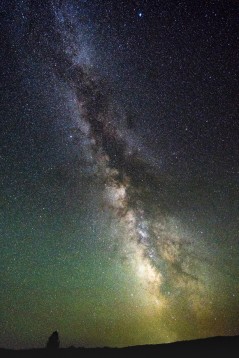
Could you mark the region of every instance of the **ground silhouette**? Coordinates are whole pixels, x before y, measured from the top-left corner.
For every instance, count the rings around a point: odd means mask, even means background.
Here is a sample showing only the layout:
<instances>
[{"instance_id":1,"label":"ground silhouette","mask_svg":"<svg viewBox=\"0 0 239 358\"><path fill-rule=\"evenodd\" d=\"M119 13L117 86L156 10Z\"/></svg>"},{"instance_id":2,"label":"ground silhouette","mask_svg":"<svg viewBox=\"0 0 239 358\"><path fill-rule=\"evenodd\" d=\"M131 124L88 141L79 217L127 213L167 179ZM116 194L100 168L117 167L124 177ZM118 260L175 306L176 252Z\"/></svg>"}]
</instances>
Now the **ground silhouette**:
<instances>
[{"instance_id":1,"label":"ground silhouette","mask_svg":"<svg viewBox=\"0 0 239 358\"><path fill-rule=\"evenodd\" d=\"M122 348L110 348L106 347L102 348L74 348L74 347L51 350L45 348L41 349L17 350L0 349L0 357L38 357L63 357L67 358L82 357L80 358L89 357L120 357L124 358L142 355L147 358L152 357L163 358L174 357L178 358L183 357L188 357L192 358L199 357L205 358L208 357L219 358L223 357L228 358L238 356L239 346L239 336L224 336L220 337L216 337L187 341L183 341L167 344L134 346Z\"/></svg>"}]
</instances>

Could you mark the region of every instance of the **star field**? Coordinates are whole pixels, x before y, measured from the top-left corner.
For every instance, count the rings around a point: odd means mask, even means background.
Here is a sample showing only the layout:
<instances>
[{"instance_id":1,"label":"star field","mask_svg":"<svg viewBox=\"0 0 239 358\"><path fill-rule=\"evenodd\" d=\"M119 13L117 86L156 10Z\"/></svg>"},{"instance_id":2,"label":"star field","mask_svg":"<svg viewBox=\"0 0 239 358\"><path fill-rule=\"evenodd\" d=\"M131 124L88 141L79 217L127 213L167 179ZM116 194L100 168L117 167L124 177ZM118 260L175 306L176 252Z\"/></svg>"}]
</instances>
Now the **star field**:
<instances>
[{"instance_id":1,"label":"star field","mask_svg":"<svg viewBox=\"0 0 239 358\"><path fill-rule=\"evenodd\" d=\"M2 1L0 8L1 57L0 176L0 251L1 279L0 346L8 348L43 347L50 333L58 329L62 346L122 346L160 343L211 336L239 334L238 265L239 256L238 221L239 198L238 131L238 3L222 1L201 2L195 1L77 1L73 0L38 2L28 0L16 1Z\"/></svg>"}]
</instances>

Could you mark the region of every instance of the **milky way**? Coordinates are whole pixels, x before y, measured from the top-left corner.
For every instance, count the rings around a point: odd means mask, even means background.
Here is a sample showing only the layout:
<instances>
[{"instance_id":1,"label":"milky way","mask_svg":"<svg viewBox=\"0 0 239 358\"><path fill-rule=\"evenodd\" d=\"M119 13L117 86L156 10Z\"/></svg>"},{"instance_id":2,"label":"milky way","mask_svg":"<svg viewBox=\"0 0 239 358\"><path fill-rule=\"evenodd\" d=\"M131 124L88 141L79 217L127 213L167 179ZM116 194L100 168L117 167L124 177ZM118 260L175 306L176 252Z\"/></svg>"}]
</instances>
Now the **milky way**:
<instances>
[{"instance_id":1,"label":"milky way","mask_svg":"<svg viewBox=\"0 0 239 358\"><path fill-rule=\"evenodd\" d=\"M52 1L45 7L27 1L15 8L18 21L15 32L9 29L9 42L17 54L17 69L11 66L12 73L22 73L16 93L22 89L24 104L15 104L17 114L7 107L6 112L15 118L21 117L21 108L24 107L24 118L31 118L10 131L19 143L28 143L21 149L20 162L14 144L8 144L12 157L5 163L13 162L16 169L7 171L2 183L9 181L11 187L3 186L3 207L7 218L3 227L3 247L4 251L3 278L5 294L9 299L4 304L1 344L10 347L41 346L51 330L59 329L65 347L71 344L88 346L148 344L217 335L238 333L238 282L237 278L238 240L233 236L238 226L231 215L231 231L221 223L217 226L221 211L217 215L221 201L216 194L225 195L217 172L220 168L219 163L212 183L208 188L199 174L205 160L203 154L194 170L194 146L179 138L177 147L170 129L165 137L163 124L160 130L155 119L148 124L140 118L140 111L129 109L125 80L117 93L117 72L114 68L118 61L113 53L111 65L106 43L99 51L100 28L84 19L97 10L84 2ZM133 109L144 88L144 81L138 90L128 86L128 97ZM154 91L150 90L150 99L147 109L142 109L142 118L154 111ZM136 21L145 21L145 12L136 4L133 8ZM231 190L221 212L227 212L237 206L237 201L230 201ZM182 153L182 164L169 164ZM36 315L38 322L36 328L31 328ZM197 145L199 153L205 139ZM210 174L211 167L205 164L205 170ZM137 85L135 73L130 80ZM28 148L32 148L28 165ZM183 124L187 133L190 123ZM197 133L191 142L197 143ZM111 2L107 11L113 11ZM191 153L186 161L187 149ZM21 135L21 125L26 133ZM14 171L21 174L14 178ZM112 43L115 35L112 27ZM171 109L168 116L174 115ZM26 303L29 295L31 302ZM165 145L165 138L170 142Z\"/></svg>"}]
</instances>

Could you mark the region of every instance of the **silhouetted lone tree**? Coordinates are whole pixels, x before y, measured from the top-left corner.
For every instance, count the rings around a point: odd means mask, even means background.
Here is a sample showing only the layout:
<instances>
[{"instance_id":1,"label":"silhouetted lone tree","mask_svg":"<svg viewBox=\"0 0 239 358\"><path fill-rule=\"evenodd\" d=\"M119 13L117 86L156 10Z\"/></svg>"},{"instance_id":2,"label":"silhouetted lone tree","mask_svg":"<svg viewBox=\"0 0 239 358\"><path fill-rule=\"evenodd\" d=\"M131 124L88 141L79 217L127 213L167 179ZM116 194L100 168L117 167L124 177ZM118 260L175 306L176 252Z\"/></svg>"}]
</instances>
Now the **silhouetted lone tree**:
<instances>
[{"instance_id":1,"label":"silhouetted lone tree","mask_svg":"<svg viewBox=\"0 0 239 358\"><path fill-rule=\"evenodd\" d=\"M54 331L48 339L46 346L47 349L58 349L60 345L60 343L59 336L57 331Z\"/></svg>"}]
</instances>

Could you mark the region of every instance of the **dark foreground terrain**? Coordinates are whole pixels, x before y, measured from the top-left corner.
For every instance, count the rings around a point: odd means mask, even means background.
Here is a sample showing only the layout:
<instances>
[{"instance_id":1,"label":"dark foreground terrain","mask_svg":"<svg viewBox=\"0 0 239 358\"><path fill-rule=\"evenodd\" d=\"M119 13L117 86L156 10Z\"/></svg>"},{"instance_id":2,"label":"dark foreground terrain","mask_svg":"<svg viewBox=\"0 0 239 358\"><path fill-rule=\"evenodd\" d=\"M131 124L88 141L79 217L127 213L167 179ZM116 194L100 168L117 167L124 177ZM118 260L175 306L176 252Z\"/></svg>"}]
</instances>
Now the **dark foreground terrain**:
<instances>
[{"instance_id":1,"label":"dark foreground terrain","mask_svg":"<svg viewBox=\"0 0 239 358\"><path fill-rule=\"evenodd\" d=\"M196 340L188 341L184 341L166 344L154 345L148 345L136 346L121 348L62 348L57 350L41 349L17 350L0 349L0 357L133 357L139 355L145 357L222 357L239 357L239 336L229 336L227 337L216 337Z\"/></svg>"}]
</instances>

